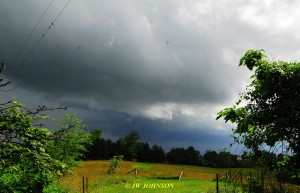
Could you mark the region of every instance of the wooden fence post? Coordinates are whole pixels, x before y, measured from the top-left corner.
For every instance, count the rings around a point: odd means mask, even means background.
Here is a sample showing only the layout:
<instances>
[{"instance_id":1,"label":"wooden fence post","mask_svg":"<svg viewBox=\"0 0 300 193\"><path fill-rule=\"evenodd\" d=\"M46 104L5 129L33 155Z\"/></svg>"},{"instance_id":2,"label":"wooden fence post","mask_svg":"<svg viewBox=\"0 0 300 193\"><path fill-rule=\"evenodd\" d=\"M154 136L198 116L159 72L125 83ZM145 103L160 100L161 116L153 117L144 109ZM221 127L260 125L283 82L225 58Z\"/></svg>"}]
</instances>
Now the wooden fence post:
<instances>
[{"instance_id":1,"label":"wooden fence post","mask_svg":"<svg viewBox=\"0 0 300 193\"><path fill-rule=\"evenodd\" d=\"M217 172L216 175L216 193L219 193L219 189L218 178L219 178Z\"/></svg>"},{"instance_id":2,"label":"wooden fence post","mask_svg":"<svg viewBox=\"0 0 300 193\"><path fill-rule=\"evenodd\" d=\"M240 177L241 185L243 182L243 176L241 171L240 173Z\"/></svg>"},{"instance_id":3,"label":"wooden fence post","mask_svg":"<svg viewBox=\"0 0 300 193\"><path fill-rule=\"evenodd\" d=\"M261 172L261 180L262 178L261 182L263 188L264 186L264 174L265 173Z\"/></svg>"},{"instance_id":4,"label":"wooden fence post","mask_svg":"<svg viewBox=\"0 0 300 193\"><path fill-rule=\"evenodd\" d=\"M88 193L89 192L88 189L88 177L86 177L86 192Z\"/></svg>"},{"instance_id":5,"label":"wooden fence post","mask_svg":"<svg viewBox=\"0 0 300 193\"><path fill-rule=\"evenodd\" d=\"M85 193L85 188L84 177L82 177L82 189L83 193Z\"/></svg>"},{"instance_id":6,"label":"wooden fence post","mask_svg":"<svg viewBox=\"0 0 300 193\"><path fill-rule=\"evenodd\" d=\"M279 181L280 191L282 191L282 174L280 170L279 175Z\"/></svg>"},{"instance_id":7,"label":"wooden fence post","mask_svg":"<svg viewBox=\"0 0 300 193\"><path fill-rule=\"evenodd\" d=\"M182 170L179 177L179 181L181 179L183 172L183 170Z\"/></svg>"}]
</instances>

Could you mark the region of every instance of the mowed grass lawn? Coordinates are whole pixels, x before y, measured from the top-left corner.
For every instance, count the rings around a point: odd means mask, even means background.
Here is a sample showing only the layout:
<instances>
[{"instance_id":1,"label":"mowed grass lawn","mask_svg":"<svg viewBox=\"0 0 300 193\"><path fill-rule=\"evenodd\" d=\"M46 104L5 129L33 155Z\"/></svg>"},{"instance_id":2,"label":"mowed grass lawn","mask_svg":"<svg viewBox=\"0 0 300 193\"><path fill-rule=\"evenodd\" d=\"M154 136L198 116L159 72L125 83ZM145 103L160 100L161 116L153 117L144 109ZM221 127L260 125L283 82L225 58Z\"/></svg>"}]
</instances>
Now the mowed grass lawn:
<instances>
[{"instance_id":1,"label":"mowed grass lawn","mask_svg":"<svg viewBox=\"0 0 300 193\"><path fill-rule=\"evenodd\" d=\"M88 179L88 193L109 193L124 192L144 193L157 192L166 193L170 192L174 193L189 192L193 193L211 192L215 192L216 184L213 180L217 173L222 173L229 170L227 169L221 169L201 167L181 165L163 164L154 164L134 162L128 162L126 161L121 163L121 168L117 168L117 174L113 175L109 175L106 173L108 169L109 163L108 161L88 161L82 162L81 166L76 167L73 174L61 178L59 182L60 186L70 189L73 193L82 192L82 178ZM230 189L238 189L222 182L221 182L220 187ZM182 172L181 180L177 179ZM135 169L137 169L137 174L135 170Z\"/></svg>"}]
</instances>

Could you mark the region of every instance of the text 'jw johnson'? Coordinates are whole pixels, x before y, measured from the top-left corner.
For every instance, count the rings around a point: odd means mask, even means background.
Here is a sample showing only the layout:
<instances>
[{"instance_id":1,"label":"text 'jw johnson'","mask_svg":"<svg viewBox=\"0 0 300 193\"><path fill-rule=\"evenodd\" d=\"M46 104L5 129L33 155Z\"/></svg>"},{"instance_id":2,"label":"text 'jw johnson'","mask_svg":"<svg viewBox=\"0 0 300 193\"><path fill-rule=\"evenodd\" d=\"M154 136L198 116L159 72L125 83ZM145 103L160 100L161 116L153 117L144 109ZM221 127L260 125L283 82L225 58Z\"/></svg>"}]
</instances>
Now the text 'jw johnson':
<instances>
[{"instance_id":1,"label":"text 'jw johnson'","mask_svg":"<svg viewBox=\"0 0 300 193\"><path fill-rule=\"evenodd\" d=\"M128 182L125 186L125 188L134 189L142 188L147 189L169 189L174 188L174 183L134 183L130 184Z\"/></svg>"}]
</instances>

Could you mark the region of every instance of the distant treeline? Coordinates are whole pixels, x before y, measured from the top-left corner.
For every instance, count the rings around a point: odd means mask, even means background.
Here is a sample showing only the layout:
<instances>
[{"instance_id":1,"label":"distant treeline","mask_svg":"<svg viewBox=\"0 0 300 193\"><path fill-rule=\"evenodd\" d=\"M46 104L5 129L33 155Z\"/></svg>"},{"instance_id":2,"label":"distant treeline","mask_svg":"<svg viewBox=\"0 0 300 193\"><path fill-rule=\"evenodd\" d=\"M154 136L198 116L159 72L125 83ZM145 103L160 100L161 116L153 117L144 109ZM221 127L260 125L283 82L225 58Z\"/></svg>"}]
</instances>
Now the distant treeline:
<instances>
[{"instance_id":1,"label":"distant treeline","mask_svg":"<svg viewBox=\"0 0 300 193\"><path fill-rule=\"evenodd\" d=\"M165 163L178 164L197 165L213 167L249 167L249 159L246 158L246 156L240 156L229 153L231 152L221 151L219 152L208 150L202 155L201 155L200 151L196 150L192 145L187 148L172 148L169 152L165 152L161 146L157 145L150 146L147 142L143 142L140 140L140 136L138 132L134 131L130 132L127 136L121 137L115 142L109 139L105 139L101 137L101 130L97 129L91 132L92 136L92 143L87 147L87 151L84 156L84 159L89 160L104 160L109 159L116 155L123 155L125 160L132 161L136 161L154 163Z\"/></svg>"}]
</instances>

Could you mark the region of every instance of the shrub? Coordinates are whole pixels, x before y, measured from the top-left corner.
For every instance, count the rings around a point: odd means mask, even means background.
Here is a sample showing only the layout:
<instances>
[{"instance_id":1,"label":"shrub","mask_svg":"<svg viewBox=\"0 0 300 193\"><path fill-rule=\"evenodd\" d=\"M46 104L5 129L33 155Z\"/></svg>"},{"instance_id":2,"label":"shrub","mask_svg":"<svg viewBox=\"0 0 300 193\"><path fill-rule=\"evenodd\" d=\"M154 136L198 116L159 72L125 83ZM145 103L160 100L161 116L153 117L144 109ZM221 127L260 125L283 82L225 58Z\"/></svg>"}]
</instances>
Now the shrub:
<instances>
[{"instance_id":1,"label":"shrub","mask_svg":"<svg viewBox=\"0 0 300 193\"><path fill-rule=\"evenodd\" d=\"M35 112L31 112L24 109L22 105L16 101L13 100L3 105L0 111L0 186L1 192L42 192L43 188L49 184L54 179L54 175L52 173L52 164L53 160L45 151L45 145L50 134L48 129L39 127L33 123L36 121L44 119L47 117L39 115Z\"/></svg>"},{"instance_id":2,"label":"shrub","mask_svg":"<svg viewBox=\"0 0 300 193\"><path fill-rule=\"evenodd\" d=\"M114 174L116 173L116 169L120 167L120 165L123 160L123 155L118 155L120 156L114 156L110 161L109 168L107 172L109 175Z\"/></svg>"}]
</instances>

